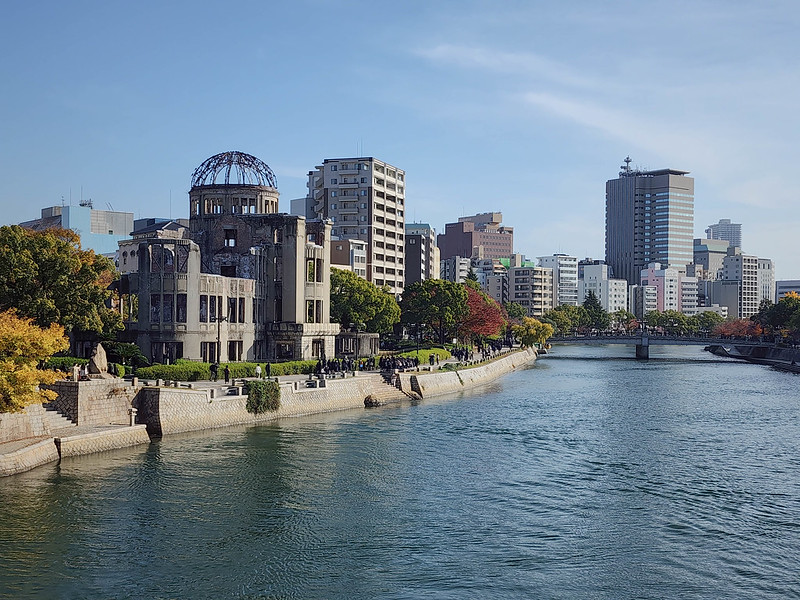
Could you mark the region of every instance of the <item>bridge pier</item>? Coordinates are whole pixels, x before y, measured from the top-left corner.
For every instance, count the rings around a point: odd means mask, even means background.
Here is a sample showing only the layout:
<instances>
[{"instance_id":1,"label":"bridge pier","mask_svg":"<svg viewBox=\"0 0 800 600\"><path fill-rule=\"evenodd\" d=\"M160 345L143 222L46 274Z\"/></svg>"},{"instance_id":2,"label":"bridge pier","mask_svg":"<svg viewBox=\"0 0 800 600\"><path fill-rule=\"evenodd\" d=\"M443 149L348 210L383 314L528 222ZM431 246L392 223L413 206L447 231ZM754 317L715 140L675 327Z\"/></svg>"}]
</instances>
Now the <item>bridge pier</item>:
<instances>
[{"instance_id":1,"label":"bridge pier","mask_svg":"<svg viewBox=\"0 0 800 600\"><path fill-rule=\"evenodd\" d=\"M642 336L640 344L636 344L636 359L643 360L649 360L649 338L646 336Z\"/></svg>"}]
</instances>

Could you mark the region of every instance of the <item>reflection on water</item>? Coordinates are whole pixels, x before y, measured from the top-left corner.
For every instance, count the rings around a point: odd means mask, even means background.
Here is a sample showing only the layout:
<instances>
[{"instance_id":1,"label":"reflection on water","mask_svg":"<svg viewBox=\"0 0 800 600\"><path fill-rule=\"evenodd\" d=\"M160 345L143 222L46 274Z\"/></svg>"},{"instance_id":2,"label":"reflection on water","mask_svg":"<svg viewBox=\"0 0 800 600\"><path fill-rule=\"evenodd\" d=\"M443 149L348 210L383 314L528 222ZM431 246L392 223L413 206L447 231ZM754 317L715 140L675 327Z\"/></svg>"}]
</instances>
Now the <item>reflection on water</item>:
<instances>
[{"instance_id":1,"label":"reflection on water","mask_svg":"<svg viewBox=\"0 0 800 600\"><path fill-rule=\"evenodd\" d=\"M263 426L175 436L141 447L67 460L0 481L0 597L107 598L453 598L476 597L545 598L688 598L711 597L782 598L800 596L800 538L798 402L794 377L752 365L721 361L697 348L659 348L648 363L631 360L632 348L557 348L534 366L464 394L378 409L316 415Z\"/></svg>"}]
</instances>

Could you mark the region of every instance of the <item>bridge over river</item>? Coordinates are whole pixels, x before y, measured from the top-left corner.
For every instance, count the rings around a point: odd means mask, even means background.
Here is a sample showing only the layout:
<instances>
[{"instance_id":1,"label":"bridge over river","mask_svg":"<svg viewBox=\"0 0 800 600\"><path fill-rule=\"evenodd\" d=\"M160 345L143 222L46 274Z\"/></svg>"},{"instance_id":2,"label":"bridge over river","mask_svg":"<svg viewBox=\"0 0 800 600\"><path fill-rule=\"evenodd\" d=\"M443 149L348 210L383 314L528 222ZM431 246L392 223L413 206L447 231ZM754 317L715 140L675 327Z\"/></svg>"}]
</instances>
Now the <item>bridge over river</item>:
<instances>
[{"instance_id":1,"label":"bridge over river","mask_svg":"<svg viewBox=\"0 0 800 600\"><path fill-rule=\"evenodd\" d=\"M703 336L682 336L639 333L632 335L593 334L569 336L558 336L550 338L548 342L554 344L602 345L613 344L635 345L636 359L649 359L649 346L654 345L696 345L709 346L716 345L729 347L733 345L740 346L763 346L772 344L761 340L735 339Z\"/></svg>"}]
</instances>

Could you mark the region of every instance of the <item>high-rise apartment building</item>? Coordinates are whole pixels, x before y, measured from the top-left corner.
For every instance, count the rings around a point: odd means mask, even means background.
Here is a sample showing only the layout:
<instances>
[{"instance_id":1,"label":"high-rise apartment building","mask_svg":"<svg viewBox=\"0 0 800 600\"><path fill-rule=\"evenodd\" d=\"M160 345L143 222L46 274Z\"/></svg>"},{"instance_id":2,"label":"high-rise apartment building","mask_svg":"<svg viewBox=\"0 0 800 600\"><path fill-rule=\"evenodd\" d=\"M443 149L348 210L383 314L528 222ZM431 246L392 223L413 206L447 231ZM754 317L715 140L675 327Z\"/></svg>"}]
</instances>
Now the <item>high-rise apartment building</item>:
<instances>
[{"instance_id":1,"label":"high-rise apartment building","mask_svg":"<svg viewBox=\"0 0 800 600\"><path fill-rule=\"evenodd\" d=\"M403 292L405 276L405 171L372 157L326 159L309 174L307 207L319 218L332 220L332 235L342 239L358 239L367 242L366 279L378 286L387 286L391 293L399 294Z\"/></svg>"},{"instance_id":2,"label":"high-rise apartment building","mask_svg":"<svg viewBox=\"0 0 800 600\"><path fill-rule=\"evenodd\" d=\"M727 255L724 260L719 279L711 284L709 292L711 302L727 306L729 316L736 318L748 318L758 312L760 301L759 278L759 258L755 256L742 254L738 247L730 247Z\"/></svg>"},{"instance_id":3,"label":"high-rise apartment building","mask_svg":"<svg viewBox=\"0 0 800 600\"><path fill-rule=\"evenodd\" d=\"M651 263L657 262L667 267L683 267L692 262L694 214L694 179L688 176L688 171L669 169L646 171L631 168L628 156L618 178L606 182L606 263L612 267L615 276L626 279L630 285L638 285L641 271Z\"/></svg>"},{"instance_id":4,"label":"high-rise apartment building","mask_svg":"<svg viewBox=\"0 0 800 600\"><path fill-rule=\"evenodd\" d=\"M484 258L489 259L509 257L513 252L513 228L502 226L502 213L494 212L459 218L457 223L449 223L445 225L445 233L438 236L438 246L440 250L442 260L457 256L468 258Z\"/></svg>"},{"instance_id":5,"label":"high-rise apartment building","mask_svg":"<svg viewBox=\"0 0 800 600\"><path fill-rule=\"evenodd\" d=\"M436 232L430 225L422 223L405 223L405 263L406 267L405 278L405 285L429 279L438 279L440 271L440 254L436 242Z\"/></svg>"},{"instance_id":6,"label":"high-rise apartment building","mask_svg":"<svg viewBox=\"0 0 800 600\"><path fill-rule=\"evenodd\" d=\"M742 248L741 229L742 225L737 223L732 223L730 219L722 219L716 224L709 225L705 232L708 239L717 240L723 240L728 241L731 246Z\"/></svg>"},{"instance_id":7,"label":"high-rise apartment building","mask_svg":"<svg viewBox=\"0 0 800 600\"><path fill-rule=\"evenodd\" d=\"M523 266L515 266L508 269L508 291L509 301L519 304L527 310L528 316L540 318L546 312L554 308L553 300L554 296L554 277L552 269L543 267Z\"/></svg>"},{"instance_id":8,"label":"high-rise apartment building","mask_svg":"<svg viewBox=\"0 0 800 600\"><path fill-rule=\"evenodd\" d=\"M578 305L579 301L578 294L578 258L564 254L553 254L555 255L537 257L539 266L552 269L553 273L553 306L568 305Z\"/></svg>"},{"instance_id":9,"label":"high-rise apartment building","mask_svg":"<svg viewBox=\"0 0 800 600\"><path fill-rule=\"evenodd\" d=\"M457 256L454 256L440 261L440 277L441 279L458 283L463 283L467 278L472 269L471 266L471 259Z\"/></svg>"}]
</instances>

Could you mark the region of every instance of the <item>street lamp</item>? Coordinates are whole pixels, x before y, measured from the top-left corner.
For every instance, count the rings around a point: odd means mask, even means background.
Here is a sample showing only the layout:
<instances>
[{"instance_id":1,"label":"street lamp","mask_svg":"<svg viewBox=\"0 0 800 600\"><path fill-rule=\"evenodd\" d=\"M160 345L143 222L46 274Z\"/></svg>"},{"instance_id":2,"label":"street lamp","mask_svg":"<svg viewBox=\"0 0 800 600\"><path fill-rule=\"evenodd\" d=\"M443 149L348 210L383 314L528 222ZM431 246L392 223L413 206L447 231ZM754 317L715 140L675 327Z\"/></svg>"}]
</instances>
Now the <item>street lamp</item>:
<instances>
[{"instance_id":1,"label":"street lamp","mask_svg":"<svg viewBox=\"0 0 800 600\"><path fill-rule=\"evenodd\" d=\"M213 318L217 323L217 331L216 354L216 361L217 363L221 362L221 322L228 320L228 316L221 316Z\"/></svg>"}]
</instances>

